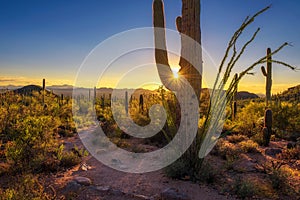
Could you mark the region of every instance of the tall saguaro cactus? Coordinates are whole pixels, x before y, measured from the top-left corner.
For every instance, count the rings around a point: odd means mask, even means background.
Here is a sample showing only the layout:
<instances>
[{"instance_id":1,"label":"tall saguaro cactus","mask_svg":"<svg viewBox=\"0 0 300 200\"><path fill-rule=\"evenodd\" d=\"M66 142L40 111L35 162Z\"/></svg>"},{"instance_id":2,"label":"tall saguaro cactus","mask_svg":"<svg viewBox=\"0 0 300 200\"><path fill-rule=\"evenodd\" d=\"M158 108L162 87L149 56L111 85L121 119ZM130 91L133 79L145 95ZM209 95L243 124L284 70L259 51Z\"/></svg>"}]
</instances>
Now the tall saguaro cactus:
<instances>
[{"instance_id":1,"label":"tall saguaro cactus","mask_svg":"<svg viewBox=\"0 0 300 200\"><path fill-rule=\"evenodd\" d=\"M177 29L181 35L181 56L179 64L181 68L179 71L179 75L187 79L187 80L193 88L198 99L200 98L202 75L201 77L202 65L202 53L201 48L196 48L195 43L191 43L189 37L193 39L201 45L200 17L200 0L182 0L182 16L177 17L176 21ZM160 78L162 82L167 88L172 90L176 90L176 86L172 84L173 74L170 68L168 57L168 53L166 48L165 25L165 20L163 2L162 0L154 0L153 5L153 19L154 27L159 29L154 29L155 43L155 57ZM189 62L196 63L197 66L194 66Z\"/></svg>"},{"instance_id":2,"label":"tall saguaro cactus","mask_svg":"<svg viewBox=\"0 0 300 200\"><path fill-rule=\"evenodd\" d=\"M265 77L266 77L266 106L268 106L270 101L271 101L271 95L272 79L272 62L271 49L269 48L267 48L267 71L263 65L261 68L262 72Z\"/></svg>"},{"instance_id":3,"label":"tall saguaro cactus","mask_svg":"<svg viewBox=\"0 0 300 200\"><path fill-rule=\"evenodd\" d=\"M44 106L45 103L45 79L43 79L42 84L42 102Z\"/></svg>"},{"instance_id":4,"label":"tall saguaro cactus","mask_svg":"<svg viewBox=\"0 0 300 200\"><path fill-rule=\"evenodd\" d=\"M200 99L202 76L201 77L202 69L202 55L201 42L200 19L200 0L182 0L182 15L176 18L177 29L181 36L181 53L179 62L180 68L178 75L186 79L193 90L199 104ZM186 99L190 96L189 92L182 90L181 84L185 84L175 80L168 60L168 52L166 42L166 34L165 23L164 6L162 0L153 0L153 20L154 28L155 50L155 59L160 79L164 86L172 91L178 91ZM202 162L196 158L198 158L198 153L201 143L196 139L182 157L184 163L190 166L192 172L193 170L197 171ZM198 118L192 113L188 113L184 113L184 122L180 124L180 125L185 132L188 139L192 129L190 124ZM187 100L181 101L181 108L191 108L192 103ZM182 141L182 143L187 143L187 141Z\"/></svg>"}]
</instances>

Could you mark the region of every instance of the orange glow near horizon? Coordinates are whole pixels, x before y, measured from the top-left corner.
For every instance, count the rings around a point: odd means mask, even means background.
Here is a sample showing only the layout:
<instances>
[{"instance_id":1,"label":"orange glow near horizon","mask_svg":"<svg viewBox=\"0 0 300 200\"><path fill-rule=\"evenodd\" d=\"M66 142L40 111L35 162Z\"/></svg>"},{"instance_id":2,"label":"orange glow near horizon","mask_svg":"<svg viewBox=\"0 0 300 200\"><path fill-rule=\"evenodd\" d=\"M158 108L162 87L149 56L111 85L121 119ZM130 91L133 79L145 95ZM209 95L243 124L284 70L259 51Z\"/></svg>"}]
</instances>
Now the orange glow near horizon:
<instances>
[{"instance_id":1,"label":"orange glow near horizon","mask_svg":"<svg viewBox=\"0 0 300 200\"><path fill-rule=\"evenodd\" d=\"M38 79L36 78L22 77L4 76L0 76L0 86L7 86L11 85L18 86L23 86L32 84L37 85L42 85L42 78ZM253 93L260 94L264 94L265 92L265 84L263 83L256 83L244 82L242 81L239 86L238 91L247 91ZM299 83L281 83L279 84L273 83L272 88L272 94L276 94L282 92L287 89L294 86L299 85ZM74 85L74 80L67 80L56 79L45 77L46 81L46 85L48 86L59 85ZM141 88L152 90L158 89L159 85L160 84L156 84L152 83L154 84L149 84L141 85L140 89ZM110 88L114 88L114 84L107 81L105 84L97 85L97 88L105 87ZM174 75L174 78L177 79L179 75L178 76L179 67L172 67L172 71ZM211 85L208 85L205 81L204 79L201 87L206 88ZM81 86L89 88L91 86L83 85Z\"/></svg>"}]
</instances>

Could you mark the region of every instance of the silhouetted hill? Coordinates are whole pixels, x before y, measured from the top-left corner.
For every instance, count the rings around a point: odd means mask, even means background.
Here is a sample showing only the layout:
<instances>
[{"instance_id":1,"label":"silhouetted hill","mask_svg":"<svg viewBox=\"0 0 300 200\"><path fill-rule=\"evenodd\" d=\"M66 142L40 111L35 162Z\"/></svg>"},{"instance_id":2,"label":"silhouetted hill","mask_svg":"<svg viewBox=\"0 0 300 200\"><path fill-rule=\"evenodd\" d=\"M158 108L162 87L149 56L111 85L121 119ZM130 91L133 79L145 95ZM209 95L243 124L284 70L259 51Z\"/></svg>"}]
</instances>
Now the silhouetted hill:
<instances>
[{"instance_id":1,"label":"silhouetted hill","mask_svg":"<svg viewBox=\"0 0 300 200\"><path fill-rule=\"evenodd\" d=\"M31 95L32 95L33 92L40 92L42 91L42 87L41 86L33 85L26 85L28 86L24 86L24 87L13 90L16 94ZM50 92L46 90L46 93L50 93Z\"/></svg>"},{"instance_id":2,"label":"silhouetted hill","mask_svg":"<svg viewBox=\"0 0 300 200\"><path fill-rule=\"evenodd\" d=\"M282 101L300 101L300 85L299 85L289 88L281 93L282 94L274 95L273 98L276 99L280 99Z\"/></svg>"},{"instance_id":3,"label":"silhouetted hill","mask_svg":"<svg viewBox=\"0 0 300 200\"><path fill-rule=\"evenodd\" d=\"M241 91L237 93L237 97L235 97L239 100L248 99L252 99L259 98L259 96L253 93L250 93L246 91Z\"/></svg>"},{"instance_id":4,"label":"silhouetted hill","mask_svg":"<svg viewBox=\"0 0 300 200\"><path fill-rule=\"evenodd\" d=\"M248 99L252 99L259 98L259 96L253 93L252 93L245 91L241 91L237 93L237 99L239 100ZM212 90L207 88L203 88L201 91L201 97L203 100L209 97L209 96L212 91Z\"/></svg>"}]
</instances>

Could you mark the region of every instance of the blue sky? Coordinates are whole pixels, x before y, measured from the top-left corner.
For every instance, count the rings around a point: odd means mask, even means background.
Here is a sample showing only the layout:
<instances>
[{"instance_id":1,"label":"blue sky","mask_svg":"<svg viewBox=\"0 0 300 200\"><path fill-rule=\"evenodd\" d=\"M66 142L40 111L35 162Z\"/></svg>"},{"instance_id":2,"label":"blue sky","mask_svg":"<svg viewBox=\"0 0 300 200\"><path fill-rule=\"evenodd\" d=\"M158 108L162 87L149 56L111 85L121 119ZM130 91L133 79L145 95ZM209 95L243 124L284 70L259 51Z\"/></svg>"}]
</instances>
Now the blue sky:
<instances>
[{"instance_id":1,"label":"blue sky","mask_svg":"<svg viewBox=\"0 0 300 200\"><path fill-rule=\"evenodd\" d=\"M34 82L39 82L44 76L50 84L72 84L78 69L83 60L94 47L112 35L134 28L147 27L152 26L152 0L118 0L102 1L90 0L86 1L80 0L68 0L64 1L52 0L42 0L10 1L0 0L0 85L15 84L24 84ZM265 6L272 4L272 8L258 18L241 39L245 41L258 26L262 28L257 38L241 60L237 72L258 58L264 55L267 47L275 48L285 42L290 42L294 45L283 50L276 58L281 59L293 65L300 66L300 27L299 23L300 15L300 1L288 0L202 0L201 17L202 39L203 46L215 62L219 63L223 55L227 43L235 29L239 26L245 17L254 13ZM281 91L285 88L293 85L300 84L299 74L279 66L274 65L273 92ZM165 0L166 23L168 28L175 29L175 19L181 12L181 0ZM258 68L254 77L248 77L242 82L241 89L257 92L264 92L264 79ZM204 66L204 72L211 66Z\"/></svg>"}]
</instances>

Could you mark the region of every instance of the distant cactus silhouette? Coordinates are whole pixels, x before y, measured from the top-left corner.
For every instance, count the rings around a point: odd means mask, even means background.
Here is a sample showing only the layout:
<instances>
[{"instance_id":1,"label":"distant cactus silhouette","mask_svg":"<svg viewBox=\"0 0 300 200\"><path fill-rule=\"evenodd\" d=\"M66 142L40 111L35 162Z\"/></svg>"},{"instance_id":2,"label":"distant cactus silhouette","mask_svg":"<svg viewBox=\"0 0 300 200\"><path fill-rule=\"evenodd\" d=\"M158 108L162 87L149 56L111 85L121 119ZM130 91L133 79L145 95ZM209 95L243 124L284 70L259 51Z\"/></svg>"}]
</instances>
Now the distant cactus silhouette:
<instances>
[{"instance_id":1,"label":"distant cactus silhouette","mask_svg":"<svg viewBox=\"0 0 300 200\"><path fill-rule=\"evenodd\" d=\"M237 111L237 94L238 88L238 84L239 83L235 84L234 89L233 99L232 106L232 119L233 121L236 117ZM235 82L239 81L238 80L238 74L235 74L234 79Z\"/></svg>"},{"instance_id":2,"label":"distant cactus silhouette","mask_svg":"<svg viewBox=\"0 0 300 200\"><path fill-rule=\"evenodd\" d=\"M44 107L45 105L45 79L43 79L42 84L42 103Z\"/></svg>"},{"instance_id":3,"label":"distant cactus silhouette","mask_svg":"<svg viewBox=\"0 0 300 200\"><path fill-rule=\"evenodd\" d=\"M125 110L127 116L128 114L128 93L126 90L125 95Z\"/></svg>"},{"instance_id":4,"label":"distant cactus silhouette","mask_svg":"<svg viewBox=\"0 0 300 200\"><path fill-rule=\"evenodd\" d=\"M102 97L101 95L101 106L104 110L105 106L105 95L104 93Z\"/></svg>"},{"instance_id":5,"label":"distant cactus silhouette","mask_svg":"<svg viewBox=\"0 0 300 200\"><path fill-rule=\"evenodd\" d=\"M43 79L43 92L45 89L45 79Z\"/></svg>"},{"instance_id":6,"label":"distant cactus silhouette","mask_svg":"<svg viewBox=\"0 0 300 200\"><path fill-rule=\"evenodd\" d=\"M94 105L96 102L97 94L96 87L94 87Z\"/></svg>"},{"instance_id":7,"label":"distant cactus silhouette","mask_svg":"<svg viewBox=\"0 0 300 200\"><path fill-rule=\"evenodd\" d=\"M261 68L262 72L265 77L266 77L266 104L267 108L269 105L270 100L271 102L271 95L272 79L272 62L271 49L269 48L267 48L267 71L263 65Z\"/></svg>"},{"instance_id":8,"label":"distant cactus silhouette","mask_svg":"<svg viewBox=\"0 0 300 200\"><path fill-rule=\"evenodd\" d=\"M139 112L142 113L143 113L144 109L144 103L143 96L144 95L140 94L139 101Z\"/></svg>"}]
</instances>

